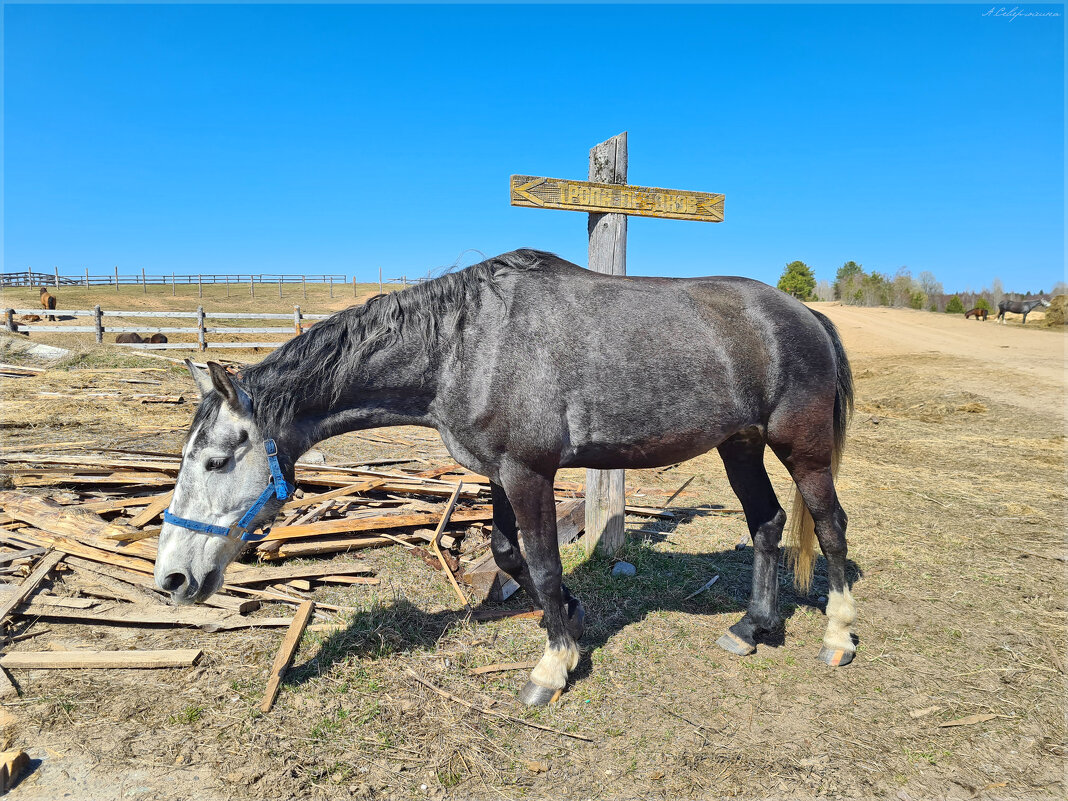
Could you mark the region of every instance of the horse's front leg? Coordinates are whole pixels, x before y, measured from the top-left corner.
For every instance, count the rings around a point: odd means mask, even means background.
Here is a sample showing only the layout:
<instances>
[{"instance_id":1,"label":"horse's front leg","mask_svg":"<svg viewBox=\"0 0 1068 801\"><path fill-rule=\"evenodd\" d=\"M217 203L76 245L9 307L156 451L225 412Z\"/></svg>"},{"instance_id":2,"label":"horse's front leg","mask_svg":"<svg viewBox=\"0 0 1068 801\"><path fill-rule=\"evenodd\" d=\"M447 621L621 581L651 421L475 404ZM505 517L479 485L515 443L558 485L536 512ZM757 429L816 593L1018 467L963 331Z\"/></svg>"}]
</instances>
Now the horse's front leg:
<instances>
[{"instance_id":1,"label":"horse's front leg","mask_svg":"<svg viewBox=\"0 0 1068 801\"><path fill-rule=\"evenodd\" d=\"M555 502L553 492L553 477L539 474L522 465L511 464L501 468L501 482L523 535L530 578L543 610L543 622L548 640L545 652L518 696L527 705L540 706L554 701L565 688L569 672L576 667L580 656L576 638L581 636L584 613L578 600L572 597L562 584L562 568L557 541Z\"/></svg>"}]
</instances>

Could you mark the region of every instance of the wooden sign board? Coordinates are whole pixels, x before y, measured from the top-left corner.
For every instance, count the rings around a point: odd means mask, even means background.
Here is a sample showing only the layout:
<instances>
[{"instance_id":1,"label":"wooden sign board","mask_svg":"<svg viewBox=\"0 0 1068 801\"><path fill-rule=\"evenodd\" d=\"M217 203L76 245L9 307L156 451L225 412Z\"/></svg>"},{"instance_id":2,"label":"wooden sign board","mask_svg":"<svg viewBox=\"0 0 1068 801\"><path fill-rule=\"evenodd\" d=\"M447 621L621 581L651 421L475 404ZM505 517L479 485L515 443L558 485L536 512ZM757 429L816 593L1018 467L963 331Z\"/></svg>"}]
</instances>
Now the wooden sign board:
<instances>
[{"instance_id":1,"label":"wooden sign board","mask_svg":"<svg viewBox=\"0 0 1068 801\"><path fill-rule=\"evenodd\" d=\"M510 181L510 201L513 206L567 210L596 213L620 213L630 215L698 221L721 222L724 217L724 194L578 181L532 176L512 175Z\"/></svg>"}]
</instances>

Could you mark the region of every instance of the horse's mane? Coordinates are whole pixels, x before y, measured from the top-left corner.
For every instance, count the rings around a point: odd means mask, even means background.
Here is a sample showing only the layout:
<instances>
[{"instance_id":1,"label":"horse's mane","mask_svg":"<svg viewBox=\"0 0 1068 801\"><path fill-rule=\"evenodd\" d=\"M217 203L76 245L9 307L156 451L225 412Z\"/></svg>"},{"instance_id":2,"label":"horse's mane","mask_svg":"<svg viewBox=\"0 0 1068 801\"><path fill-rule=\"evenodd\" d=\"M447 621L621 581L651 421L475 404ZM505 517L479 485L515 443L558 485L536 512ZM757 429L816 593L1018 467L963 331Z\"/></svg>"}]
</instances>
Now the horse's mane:
<instances>
[{"instance_id":1,"label":"horse's mane","mask_svg":"<svg viewBox=\"0 0 1068 801\"><path fill-rule=\"evenodd\" d=\"M428 356L442 347L442 333L461 329L465 316L472 310L483 287L501 297L501 280L512 273L536 270L562 260L552 254L526 249L507 253L397 292L373 297L362 305L349 307L324 320L242 372L241 385L253 399L253 413L260 430L271 433L290 423L301 409L329 409L345 388L346 378L353 374L369 352L398 343L402 336L418 343Z\"/></svg>"}]
</instances>

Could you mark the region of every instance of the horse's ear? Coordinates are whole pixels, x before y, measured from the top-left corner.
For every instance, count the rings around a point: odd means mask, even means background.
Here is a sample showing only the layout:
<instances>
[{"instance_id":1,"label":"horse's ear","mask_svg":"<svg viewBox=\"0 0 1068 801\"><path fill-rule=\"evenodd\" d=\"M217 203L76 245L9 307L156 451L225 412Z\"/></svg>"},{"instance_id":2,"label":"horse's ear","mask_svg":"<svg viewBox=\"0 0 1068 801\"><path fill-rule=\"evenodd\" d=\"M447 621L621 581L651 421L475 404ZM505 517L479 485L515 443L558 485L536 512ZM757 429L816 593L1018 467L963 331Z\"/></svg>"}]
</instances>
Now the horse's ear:
<instances>
[{"instance_id":1,"label":"horse's ear","mask_svg":"<svg viewBox=\"0 0 1068 801\"><path fill-rule=\"evenodd\" d=\"M251 404L247 395L233 380L229 373L218 363L209 361L207 365L213 387L224 399L232 411L242 414L247 413Z\"/></svg>"},{"instance_id":2,"label":"horse's ear","mask_svg":"<svg viewBox=\"0 0 1068 801\"><path fill-rule=\"evenodd\" d=\"M192 377L202 399L213 390L213 383L208 373L194 364L191 359L185 359L184 361Z\"/></svg>"}]
</instances>

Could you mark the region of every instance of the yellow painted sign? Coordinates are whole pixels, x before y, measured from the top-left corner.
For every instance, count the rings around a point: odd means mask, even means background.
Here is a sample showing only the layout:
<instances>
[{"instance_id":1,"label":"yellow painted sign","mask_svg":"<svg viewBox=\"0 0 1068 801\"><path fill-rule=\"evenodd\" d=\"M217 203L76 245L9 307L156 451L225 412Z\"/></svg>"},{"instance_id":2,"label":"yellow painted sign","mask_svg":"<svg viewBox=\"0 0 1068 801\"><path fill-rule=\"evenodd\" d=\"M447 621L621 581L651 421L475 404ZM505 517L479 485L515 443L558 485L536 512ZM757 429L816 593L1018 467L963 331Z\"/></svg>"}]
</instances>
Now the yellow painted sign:
<instances>
[{"instance_id":1,"label":"yellow painted sign","mask_svg":"<svg viewBox=\"0 0 1068 801\"><path fill-rule=\"evenodd\" d=\"M724 215L724 194L623 185L618 185L531 176L512 175L510 184L511 205L538 208L558 209L598 213L621 213L630 215L713 222L722 222Z\"/></svg>"}]
</instances>

